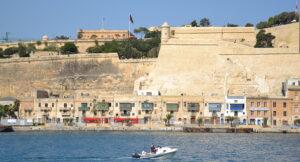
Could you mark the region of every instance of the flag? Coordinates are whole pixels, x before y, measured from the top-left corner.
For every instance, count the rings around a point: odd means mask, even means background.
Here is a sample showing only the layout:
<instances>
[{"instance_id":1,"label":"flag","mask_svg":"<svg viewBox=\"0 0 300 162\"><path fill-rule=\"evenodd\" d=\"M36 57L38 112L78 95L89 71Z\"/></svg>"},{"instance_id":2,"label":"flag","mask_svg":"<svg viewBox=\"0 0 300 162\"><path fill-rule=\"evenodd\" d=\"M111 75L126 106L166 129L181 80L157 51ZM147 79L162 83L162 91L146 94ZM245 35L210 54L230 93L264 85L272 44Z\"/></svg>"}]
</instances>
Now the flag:
<instances>
[{"instance_id":1,"label":"flag","mask_svg":"<svg viewBox=\"0 0 300 162\"><path fill-rule=\"evenodd\" d=\"M134 23L132 15L130 13L129 17L129 21L133 24Z\"/></svg>"}]
</instances>

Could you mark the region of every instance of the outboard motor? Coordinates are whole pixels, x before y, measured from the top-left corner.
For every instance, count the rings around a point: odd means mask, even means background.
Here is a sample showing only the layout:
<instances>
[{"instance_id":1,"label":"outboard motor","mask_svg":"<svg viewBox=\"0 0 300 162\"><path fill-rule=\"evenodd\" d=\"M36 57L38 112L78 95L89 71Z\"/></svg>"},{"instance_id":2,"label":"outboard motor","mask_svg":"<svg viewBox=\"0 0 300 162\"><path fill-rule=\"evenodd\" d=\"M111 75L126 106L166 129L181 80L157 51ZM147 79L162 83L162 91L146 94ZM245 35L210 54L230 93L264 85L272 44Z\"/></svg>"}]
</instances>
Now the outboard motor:
<instances>
[{"instance_id":1,"label":"outboard motor","mask_svg":"<svg viewBox=\"0 0 300 162\"><path fill-rule=\"evenodd\" d=\"M134 158L140 158L141 156L137 153L133 153L132 156Z\"/></svg>"}]
</instances>

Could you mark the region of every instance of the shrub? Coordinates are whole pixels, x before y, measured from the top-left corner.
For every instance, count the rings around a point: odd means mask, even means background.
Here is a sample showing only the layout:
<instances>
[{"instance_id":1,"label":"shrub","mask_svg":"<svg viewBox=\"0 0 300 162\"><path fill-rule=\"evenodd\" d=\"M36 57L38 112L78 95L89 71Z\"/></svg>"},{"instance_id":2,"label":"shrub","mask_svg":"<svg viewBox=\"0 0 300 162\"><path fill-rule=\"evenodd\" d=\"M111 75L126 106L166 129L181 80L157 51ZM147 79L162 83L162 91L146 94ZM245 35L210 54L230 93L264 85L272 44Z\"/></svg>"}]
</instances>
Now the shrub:
<instances>
[{"instance_id":1,"label":"shrub","mask_svg":"<svg viewBox=\"0 0 300 162\"><path fill-rule=\"evenodd\" d=\"M39 46L43 43L39 40L37 41L36 42L37 46Z\"/></svg>"},{"instance_id":2,"label":"shrub","mask_svg":"<svg viewBox=\"0 0 300 162\"><path fill-rule=\"evenodd\" d=\"M18 53L19 50L18 47L8 47L10 48L6 48L3 52L3 55L6 56L10 56L14 54Z\"/></svg>"},{"instance_id":3,"label":"shrub","mask_svg":"<svg viewBox=\"0 0 300 162\"><path fill-rule=\"evenodd\" d=\"M263 30L260 30L256 36L256 43L254 47L257 48L271 48L273 47L272 40L275 39L275 35L274 37L271 33L266 33L268 34L264 33L267 31Z\"/></svg>"},{"instance_id":4,"label":"shrub","mask_svg":"<svg viewBox=\"0 0 300 162\"><path fill-rule=\"evenodd\" d=\"M78 53L78 50L76 46L73 42L68 42L64 44L65 45L60 48L61 49L61 53L64 54L74 54Z\"/></svg>"}]
</instances>

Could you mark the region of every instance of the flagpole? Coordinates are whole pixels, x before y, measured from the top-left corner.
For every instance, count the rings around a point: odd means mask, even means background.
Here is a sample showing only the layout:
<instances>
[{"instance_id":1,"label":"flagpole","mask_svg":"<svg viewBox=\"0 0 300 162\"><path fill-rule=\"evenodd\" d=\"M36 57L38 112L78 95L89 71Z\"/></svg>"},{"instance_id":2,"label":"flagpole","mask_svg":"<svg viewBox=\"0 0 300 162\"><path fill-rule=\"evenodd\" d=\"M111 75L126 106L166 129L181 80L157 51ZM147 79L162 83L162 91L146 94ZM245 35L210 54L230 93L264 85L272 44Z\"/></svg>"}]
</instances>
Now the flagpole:
<instances>
[{"instance_id":1,"label":"flagpole","mask_svg":"<svg viewBox=\"0 0 300 162\"><path fill-rule=\"evenodd\" d=\"M130 18L131 14L129 14L128 21L129 24L128 27L129 25L128 30L129 28L128 33L128 40L130 37L131 23Z\"/></svg>"}]
</instances>

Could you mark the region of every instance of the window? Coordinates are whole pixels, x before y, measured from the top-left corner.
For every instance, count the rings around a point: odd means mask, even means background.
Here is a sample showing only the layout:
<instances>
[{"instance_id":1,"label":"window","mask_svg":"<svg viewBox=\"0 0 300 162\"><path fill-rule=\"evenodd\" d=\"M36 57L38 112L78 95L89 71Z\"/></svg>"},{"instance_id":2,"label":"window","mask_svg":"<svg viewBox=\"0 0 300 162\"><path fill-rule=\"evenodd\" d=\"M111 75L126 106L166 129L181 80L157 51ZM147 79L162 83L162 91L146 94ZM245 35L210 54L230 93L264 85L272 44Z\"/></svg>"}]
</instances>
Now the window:
<instances>
[{"instance_id":1,"label":"window","mask_svg":"<svg viewBox=\"0 0 300 162\"><path fill-rule=\"evenodd\" d=\"M260 115L260 111L257 111L257 115Z\"/></svg>"},{"instance_id":2,"label":"window","mask_svg":"<svg viewBox=\"0 0 300 162\"><path fill-rule=\"evenodd\" d=\"M259 107L260 106L260 102L257 102L257 107Z\"/></svg>"},{"instance_id":3,"label":"window","mask_svg":"<svg viewBox=\"0 0 300 162\"><path fill-rule=\"evenodd\" d=\"M252 117L253 114L254 116L254 111L250 111Z\"/></svg>"},{"instance_id":4,"label":"window","mask_svg":"<svg viewBox=\"0 0 300 162\"><path fill-rule=\"evenodd\" d=\"M52 103L52 107L54 107L54 103Z\"/></svg>"},{"instance_id":5,"label":"window","mask_svg":"<svg viewBox=\"0 0 300 162\"><path fill-rule=\"evenodd\" d=\"M48 107L48 103L45 103L45 107Z\"/></svg>"},{"instance_id":6,"label":"window","mask_svg":"<svg viewBox=\"0 0 300 162\"><path fill-rule=\"evenodd\" d=\"M115 103L115 106L118 107L118 103Z\"/></svg>"},{"instance_id":7,"label":"window","mask_svg":"<svg viewBox=\"0 0 300 162\"><path fill-rule=\"evenodd\" d=\"M287 116L287 111L283 111L283 116Z\"/></svg>"},{"instance_id":8,"label":"window","mask_svg":"<svg viewBox=\"0 0 300 162\"><path fill-rule=\"evenodd\" d=\"M267 112L268 111L264 111L264 116L266 116Z\"/></svg>"},{"instance_id":9,"label":"window","mask_svg":"<svg viewBox=\"0 0 300 162\"><path fill-rule=\"evenodd\" d=\"M64 108L66 108L67 107L67 103L64 103Z\"/></svg>"},{"instance_id":10,"label":"window","mask_svg":"<svg viewBox=\"0 0 300 162\"><path fill-rule=\"evenodd\" d=\"M38 106L41 107L41 103L39 103Z\"/></svg>"},{"instance_id":11,"label":"window","mask_svg":"<svg viewBox=\"0 0 300 162\"><path fill-rule=\"evenodd\" d=\"M273 107L276 107L276 102L273 102Z\"/></svg>"},{"instance_id":12,"label":"window","mask_svg":"<svg viewBox=\"0 0 300 162\"><path fill-rule=\"evenodd\" d=\"M285 102L283 102L283 107L286 108L287 107L287 103Z\"/></svg>"},{"instance_id":13,"label":"window","mask_svg":"<svg viewBox=\"0 0 300 162\"><path fill-rule=\"evenodd\" d=\"M254 102L251 102L251 107L253 107L254 106Z\"/></svg>"},{"instance_id":14,"label":"window","mask_svg":"<svg viewBox=\"0 0 300 162\"><path fill-rule=\"evenodd\" d=\"M273 116L276 116L276 111L273 111Z\"/></svg>"},{"instance_id":15,"label":"window","mask_svg":"<svg viewBox=\"0 0 300 162\"><path fill-rule=\"evenodd\" d=\"M276 124L276 120L273 120L273 125L275 125L276 127L277 122Z\"/></svg>"},{"instance_id":16,"label":"window","mask_svg":"<svg viewBox=\"0 0 300 162\"><path fill-rule=\"evenodd\" d=\"M267 107L267 102L264 102L264 107Z\"/></svg>"},{"instance_id":17,"label":"window","mask_svg":"<svg viewBox=\"0 0 300 162\"><path fill-rule=\"evenodd\" d=\"M73 104L71 104L71 107L73 107Z\"/></svg>"}]
</instances>

